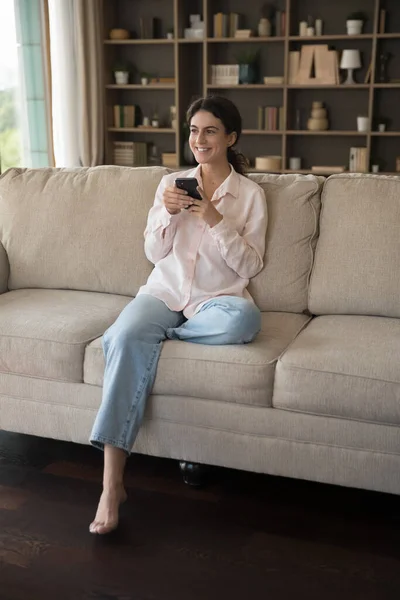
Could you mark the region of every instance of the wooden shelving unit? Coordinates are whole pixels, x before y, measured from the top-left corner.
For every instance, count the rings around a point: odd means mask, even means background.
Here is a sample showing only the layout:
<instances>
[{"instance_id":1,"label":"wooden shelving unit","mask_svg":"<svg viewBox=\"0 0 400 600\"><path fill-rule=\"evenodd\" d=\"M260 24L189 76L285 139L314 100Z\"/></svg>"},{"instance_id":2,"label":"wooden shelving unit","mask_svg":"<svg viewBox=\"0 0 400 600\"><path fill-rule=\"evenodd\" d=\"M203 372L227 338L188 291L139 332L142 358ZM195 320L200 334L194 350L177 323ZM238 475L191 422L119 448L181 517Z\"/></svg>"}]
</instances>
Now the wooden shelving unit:
<instances>
[{"instance_id":1,"label":"wooden shelving unit","mask_svg":"<svg viewBox=\"0 0 400 600\"><path fill-rule=\"evenodd\" d=\"M237 12L244 18L243 27L256 30L264 0L253 0L246 4L239 0L122 0L103 0L104 12L105 103L106 109L106 163L112 163L112 141L138 140L157 145L159 152L176 152L178 168L184 167L183 138L182 126L187 107L194 98L213 93L223 94L235 102L244 118L240 150L253 161L256 156L270 154L282 156L282 173L290 173L288 166L290 156L300 156L302 160L302 173L309 173L313 164L348 164L350 146L367 147L368 164L380 163L382 173L394 173L396 158L400 153L400 113L397 108L400 83L400 2L396 0L363 0L362 9L368 18L360 35L346 35L346 16L360 8L360 0L351 0L333 5L331 0L275 0L275 8L286 12L286 30L284 36L242 38L213 38L213 14ZM354 47L361 51L363 67L355 74L357 83L353 85L288 85L289 52L309 43L323 43L338 51ZM261 67L259 83L248 85L213 85L209 78L209 64L235 64L237 55L246 50L259 50ZM134 104L140 106L142 114L151 118L156 111L160 119L160 128L114 127L112 106L116 104ZM281 106L284 112L284 129L275 131L257 129L257 110L259 106ZM326 131L309 131L306 127L312 104L315 100L323 101L328 110L330 128ZM126 85L115 85L112 72L113 62L119 59L129 60L134 67L130 82ZM299 20L307 20L308 15L323 19L323 36L299 37L298 32ZM205 39L186 39L183 34L192 13L202 15L206 25ZM161 24L160 38L155 39L140 39L140 17L158 17ZM140 72L148 72L154 77L174 77L176 83L140 85ZM135 33L136 37L122 41L109 39L109 29L122 27ZM379 67L382 53L391 53L388 69L389 81L382 81ZM358 115L369 116L371 127L367 132L356 131ZM264 76L283 76L283 84L269 86L262 83ZM176 107L178 127L171 129L169 115L171 105ZM384 33L380 32L380 8L386 8L387 15ZM377 131L379 122L386 122L386 132ZM365 75L371 63L371 79L365 84ZM172 27L175 39L166 39L166 33ZM300 128L296 122L296 111L301 111Z\"/></svg>"}]
</instances>

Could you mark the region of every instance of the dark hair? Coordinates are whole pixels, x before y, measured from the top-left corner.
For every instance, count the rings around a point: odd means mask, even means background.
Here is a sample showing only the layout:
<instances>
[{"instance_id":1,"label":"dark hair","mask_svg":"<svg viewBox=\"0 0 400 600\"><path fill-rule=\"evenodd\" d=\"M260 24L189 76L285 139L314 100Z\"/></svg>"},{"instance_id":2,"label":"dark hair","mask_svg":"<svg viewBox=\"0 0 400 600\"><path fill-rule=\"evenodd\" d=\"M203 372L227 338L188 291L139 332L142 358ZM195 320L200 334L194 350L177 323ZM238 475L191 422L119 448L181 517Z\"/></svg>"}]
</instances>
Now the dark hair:
<instances>
[{"instance_id":1,"label":"dark hair","mask_svg":"<svg viewBox=\"0 0 400 600\"><path fill-rule=\"evenodd\" d=\"M186 118L189 126L192 118L198 111L203 110L211 113L223 123L227 134L236 133L236 140L232 146L227 149L227 158L229 162L237 172L243 175L245 174L248 166L248 162L244 155L236 151L233 147L239 140L242 130L242 121L241 116L235 104L225 97L219 96L208 96L194 101L187 110Z\"/></svg>"}]
</instances>

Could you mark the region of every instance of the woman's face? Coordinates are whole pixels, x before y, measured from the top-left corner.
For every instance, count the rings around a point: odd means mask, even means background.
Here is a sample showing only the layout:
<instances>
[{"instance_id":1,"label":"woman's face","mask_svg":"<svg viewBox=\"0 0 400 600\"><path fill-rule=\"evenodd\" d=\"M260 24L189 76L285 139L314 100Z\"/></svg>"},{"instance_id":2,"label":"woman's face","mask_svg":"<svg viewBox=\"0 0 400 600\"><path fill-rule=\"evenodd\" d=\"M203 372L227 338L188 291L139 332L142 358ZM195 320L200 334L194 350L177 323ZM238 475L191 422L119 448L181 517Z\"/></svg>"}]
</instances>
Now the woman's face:
<instances>
[{"instance_id":1,"label":"woman's face","mask_svg":"<svg viewBox=\"0 0 400 600\"><path fill-rule=\"evenodd\" d=\"M227 148L235 143L236 137L236 133L226 134L222 121L209 112L204 110L199 110L192 118L190 124L190 134L189 141L190 147L196 159L199 164L205 164L210 163L215 164L219 164L227 161Z\"/></svg>"}]
</instances>

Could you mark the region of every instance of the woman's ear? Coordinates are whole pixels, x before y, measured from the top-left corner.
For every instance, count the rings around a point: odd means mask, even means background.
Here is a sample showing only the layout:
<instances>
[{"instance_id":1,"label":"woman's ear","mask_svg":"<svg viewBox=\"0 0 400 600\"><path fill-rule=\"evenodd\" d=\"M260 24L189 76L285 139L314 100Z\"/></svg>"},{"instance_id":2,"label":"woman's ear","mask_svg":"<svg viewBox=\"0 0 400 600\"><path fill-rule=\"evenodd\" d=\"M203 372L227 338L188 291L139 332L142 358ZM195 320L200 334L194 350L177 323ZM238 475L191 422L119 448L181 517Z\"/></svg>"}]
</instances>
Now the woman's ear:
<instances>
[{"instance_id":1,"label":"woman's ear","mask_svg":"<svg viewBox=\"0 0 400 600\"><path fill-rule=\"evenodd\" d=\"M232 132L228 137L228 145L227 143L228 148L232 147L235 143L237 139L237 134L236 132Z\"/></svg>"}]
</instances>

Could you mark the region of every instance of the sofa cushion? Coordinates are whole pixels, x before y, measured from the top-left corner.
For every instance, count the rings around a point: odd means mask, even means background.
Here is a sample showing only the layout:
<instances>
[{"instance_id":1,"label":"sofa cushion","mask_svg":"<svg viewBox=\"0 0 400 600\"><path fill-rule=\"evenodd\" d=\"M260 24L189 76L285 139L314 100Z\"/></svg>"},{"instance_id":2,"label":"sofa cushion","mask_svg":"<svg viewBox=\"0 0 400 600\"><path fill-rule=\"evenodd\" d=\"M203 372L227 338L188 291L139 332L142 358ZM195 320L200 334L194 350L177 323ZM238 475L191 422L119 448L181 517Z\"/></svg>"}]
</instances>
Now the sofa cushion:
<instances>
[{"instance_id":1,"label":"sofa cushion","mask_svg":"<svg viewBox=\"0 0 400 600\"><path fill-rule=\"evenodd\" d=\"M0 179L0 239L6 250L10 265L9 289L32 288L71 289L112 293L133 296L146 280L153 267L144 256L144 232L148 212L153 202L156 189L161 179L168 171L163 167L143 168L126 168L114 166L100 166L91 168L69 169L10 169Z\"/></svg>"},{"instance_id":2,"label":"sofa cushion","mask_svg":"<svg viewBox=\"0 0 400 600\"><path fill-rule=\"evenodd\" d=\"M277 358L308 321L307 317L303 315L276 313L263 313L262 318L262 330L254 342L244 345L208 346L179 341L168 341L164 342L153 390L153 394L187 396L261 406L271 406L274 371ZM85 353L84 370L84 383L101 386L103 382L104 362L101 339L97 339L88 345Z\"/></svg>"},{"instance_id":3,"label":"sofa cushion","mask_svg":"<svg viewBox=\"0 0 400 600\"><path fill-rule=\"evenodd\" d=\"M320 206L320 192L324 178L311 175L291 175L253 174L249 176L264 189L268 210L268 225L264 269L250 282L249 291L262 311L272 311L303 312L308 307L308 283L313 261L313 255L318 229Z\"/></svg>"},{"instance_id":4,"label":"sofa cushion","mask_svg":"<svg viewBox=\"0 0 400 600\"><path fill-rule=\"evenodd\" d=\"M389 318L361 316L331 316L316 317L283 354L277 363L273 397L273 407L308 413L395 425L400 425L400 320Z\"/></svg>"},{"instance_id":5,"label":"sofa cushion","mask_svg":"<svg viewBox=\"0 0 400 600\"><path fill-rule=\"evenodd\" d=\"M310 283L309 308L313 314L359 314L400 317L400 222L400 177L347 174L331 176L326 182L323 189L320 234L316 251L315 263Z\"/></svg>"},{"instance_id":6,"label":"sofa cushion","mask_svg":"<svg viewBox=\"0 0 400 600\"><path fill-rule=\"evenodd\" d=\"M94 293L58 290L36 290L30 289L13 291L0 295L0 372L73 382L82 382L84 350L87 343L101 335L112 323L131 298Z\"/></svg>"}]
</instances>

